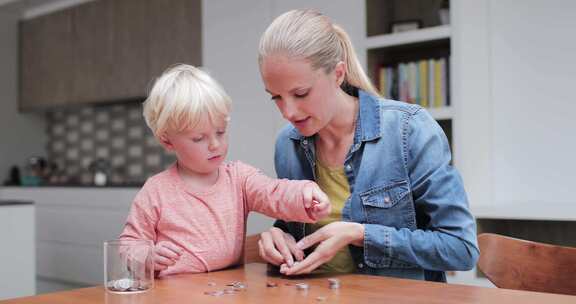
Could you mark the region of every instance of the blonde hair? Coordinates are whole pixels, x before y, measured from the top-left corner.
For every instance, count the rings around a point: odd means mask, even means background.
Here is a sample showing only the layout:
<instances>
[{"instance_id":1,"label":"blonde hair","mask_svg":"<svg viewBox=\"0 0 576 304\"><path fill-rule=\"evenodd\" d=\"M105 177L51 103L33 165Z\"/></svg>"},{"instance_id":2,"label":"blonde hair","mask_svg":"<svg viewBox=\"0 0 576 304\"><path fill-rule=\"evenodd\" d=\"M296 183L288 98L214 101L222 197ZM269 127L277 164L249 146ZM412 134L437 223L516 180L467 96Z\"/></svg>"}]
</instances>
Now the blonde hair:
<instances>
[{"instance_id":1,"label":"blonde hair","mask_svg":"<svg viewBox=\"0 0 576 304\"><path fill-rule=\"evenodd\" d=\"M190 130L203 123L214 123L222 119L228 120L231 104L231 99L217 82L205 72L195 67L184 64L180 64L167 69L155 82L143 106L143 114L147 124L157 138L167 131L181 131Z\"/></svg>"},{"instance_id":2,"label":"blonde hair","mask_svg":"<svg viewBox=\"0 0 576 304\"><path fill-rule=\"evenodd\" d=\"M314 10L292 10L281 15L272 22L261 37L259 48L259 63L261 64L264 57L275 54L280 54L296 58L304 58L310 62L314 70L321 68L327 73L333 71L337 63L341 61L345 63L347 68L344 85L348 84L378 96L380 95L371 82L361 66L348 35L341 27L333 23L329 18Z\"/></svg>"}]
</instances>

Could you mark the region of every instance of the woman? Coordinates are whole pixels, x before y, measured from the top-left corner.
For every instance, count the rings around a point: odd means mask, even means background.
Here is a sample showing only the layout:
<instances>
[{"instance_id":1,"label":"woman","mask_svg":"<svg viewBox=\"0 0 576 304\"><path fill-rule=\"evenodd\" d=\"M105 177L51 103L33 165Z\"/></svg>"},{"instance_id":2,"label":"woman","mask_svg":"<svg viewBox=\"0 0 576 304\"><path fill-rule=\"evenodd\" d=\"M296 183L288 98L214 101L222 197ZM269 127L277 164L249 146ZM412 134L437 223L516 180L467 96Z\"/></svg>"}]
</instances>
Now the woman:
<instances>
[{"instance_id":1,"label":"woman","mask_svg":"<svg viewBox=\"0 0 576 304\"><path fill-rule=\"evenodd\" d=\"M381 99L361 67L347 33L325 16L310 10L294 10L277 17L262 36L259 49L259 66L266 89L289 124L278 136L275 149L275 166L279 178L315 180L330 197L333 211L328 219L313 225L277 221L274 228L261 234L260 255L270 263L281 267L280 271L288 276L315 271L352 272L445 282L445 270L470 270L475 264L479 254L476 239L474 219L470 213L461 178L450 164L451 156L447 140L441 128L425 110L416 105ZM303 250L313 249L304 259Z\"/></svg>"}]
</instances>

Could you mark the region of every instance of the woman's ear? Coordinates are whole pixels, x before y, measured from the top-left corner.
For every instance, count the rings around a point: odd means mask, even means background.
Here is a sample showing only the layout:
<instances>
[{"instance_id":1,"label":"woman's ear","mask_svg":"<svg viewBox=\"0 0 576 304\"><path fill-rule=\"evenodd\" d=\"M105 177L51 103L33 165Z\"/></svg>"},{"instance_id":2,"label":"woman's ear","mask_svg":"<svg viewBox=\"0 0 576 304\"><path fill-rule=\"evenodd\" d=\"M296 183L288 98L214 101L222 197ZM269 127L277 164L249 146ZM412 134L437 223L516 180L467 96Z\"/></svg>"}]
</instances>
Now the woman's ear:
<instances>
[{"instance_id":1,"label":"woman's ear","mask_svg":"<svg viewBox=\"0 0 576 304\"><path fill-rule=\"evenodd\" d=\"M334 73L337 87L340 87L345 80L346 79L347 69L346 65L343 61L339 61L336 65L334 69Z\"/></svg>"}]
</instances>

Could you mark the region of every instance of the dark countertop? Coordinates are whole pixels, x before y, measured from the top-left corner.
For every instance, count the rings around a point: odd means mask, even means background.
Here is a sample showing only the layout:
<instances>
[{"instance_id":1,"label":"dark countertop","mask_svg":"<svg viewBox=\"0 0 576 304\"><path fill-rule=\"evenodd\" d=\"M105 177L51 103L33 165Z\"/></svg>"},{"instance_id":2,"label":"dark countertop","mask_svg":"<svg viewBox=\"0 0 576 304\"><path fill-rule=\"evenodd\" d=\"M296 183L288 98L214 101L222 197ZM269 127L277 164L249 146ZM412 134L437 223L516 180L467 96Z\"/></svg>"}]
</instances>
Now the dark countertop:
<instances>
[{"instance_id":1,"label":"dark countertop","mask_svg":"<svg viewBox=\"0 0 576 304\"><path fill-rule=\"evenodd\" d=\"M35 203L32 201L27 201L9 200L0 200L0 207L4 206L19 205L32 205Z\"/></svg>"}]
</instances>

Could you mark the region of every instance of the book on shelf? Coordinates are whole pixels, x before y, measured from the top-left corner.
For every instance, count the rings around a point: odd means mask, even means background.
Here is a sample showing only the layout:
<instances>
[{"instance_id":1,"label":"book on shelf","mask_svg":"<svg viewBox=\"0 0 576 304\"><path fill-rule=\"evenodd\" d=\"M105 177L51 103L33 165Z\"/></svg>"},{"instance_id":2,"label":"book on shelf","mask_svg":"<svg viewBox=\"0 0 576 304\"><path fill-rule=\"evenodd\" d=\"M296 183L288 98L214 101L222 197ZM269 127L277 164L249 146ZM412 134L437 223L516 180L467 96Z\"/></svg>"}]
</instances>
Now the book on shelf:
<instances>
[{"instance_id":1,"label":"book on shelf","mask_svg":"<svg viewBox=\"0 0 576 304\"><path fill-rule=\"evenodd\" d=\"M415 61L405 62L401 62L394 65L388 65L379 67L377 72L378 82L378 89L385 98L393 99L418 104L426 108L436 108L447 107L450 105L449 82L449 57L443 57L439 58L428 58Z\"/></svg>"}]
</instances>

